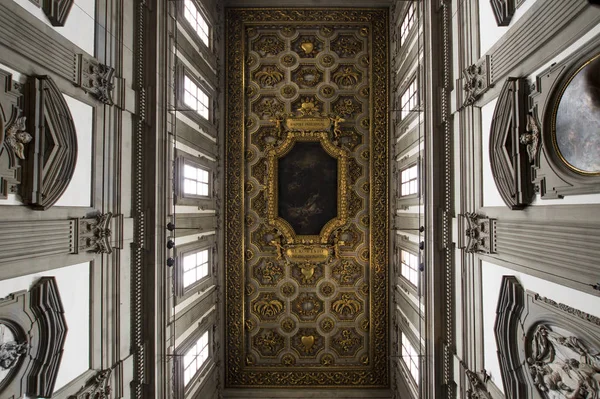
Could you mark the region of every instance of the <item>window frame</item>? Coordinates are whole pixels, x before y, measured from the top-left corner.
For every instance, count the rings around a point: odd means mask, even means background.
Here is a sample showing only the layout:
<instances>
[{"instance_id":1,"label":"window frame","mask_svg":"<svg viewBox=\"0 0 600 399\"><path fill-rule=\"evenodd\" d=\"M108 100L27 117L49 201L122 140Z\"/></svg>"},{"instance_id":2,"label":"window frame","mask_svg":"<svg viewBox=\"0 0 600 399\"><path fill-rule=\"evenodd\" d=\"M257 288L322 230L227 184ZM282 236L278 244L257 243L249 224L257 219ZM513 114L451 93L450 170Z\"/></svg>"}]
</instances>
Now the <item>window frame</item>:
<instances>
[{"instance_id":1,"label":"window frame","mask_svg":"<svg viewBox=\"0 0 600 399\"><path fill-rule=\"evenodd\" d=\"M405 85L403 90L398 98L399 100L399 104L400 120L403 121L410 119L410 117L416 114L412 111L420 111L420 102L419 77L416 73L408 80L408 84ZM413 95L409 96L406 103L404 101L404 96L409 92L413 85L415 89ZM414 98L414 107L410 108L410 106L406 112L404 109L405 104L410 104Z\"/></svg>"},{"instance_id":2,"label":"window frame","mask_svg":"<svg viewBox=\"0 0 600 399\"><path fill-rule=\"evenodd\" d=\"M421 384L422 370L422 363L420 353L416 348L422 349L420 345L415 345L409 334L401 330L400 333L400 357L402 366L405 372L414 385L418 389ZM409 355L409 359L407 360L404 353L405 347L405 341L415 353L413 355ZM418 378L415 378L411 364L415 366L418 374Z\"/></svg>"},{"instance_id":3,"label":"window frame","mask_svg":"<svg viewBox=\"0 0 600 399\"><path fill-rule=\"evenodd\" d=\"M210 368L211 362L214 358L213 346L212 344L214 340L212 328L206 325L199 328L193 333L180 345L175 350L175 365L176 383L175 385L176 397L183 398L190 393L193 386L207 371ZM207 359L200 368L196 371L194 375L186 385L184 382L185 375L184 364L184 355L197 343L204 333L208 333L208 347L209 353Z\"/></svg>"},{"instance_id":4,"label":"window frame","mask_svg":"<svg viewBox=\"0 0 600 399\"><path fill-rule=\"evenodd\" d=\"M214 120L215 95L214 91L211 87L202 77L197 77L189 68L185 66L181 60L176 60L176 107L177 111L182 112L183 115L199 125L204 127L208 130L214 129ZM208 97L208 118L205 118L201 115L193 108L185 103L185 77L187 77Z\"/></svg>"},{"instance_id":5,"label":"window frame","mask_svg":"<svg viewBox=\"0 0 600 399\"><path fill-rule=\"evenodd\" d=\"M418 25L417 14L418 10L415 1L410 1L406 9L403 14L398 27L399 31L398 36L399 47L403 47L409 42L411 37L414 30L415 25ZM406 21L408 26L406 30L403 29L403 26ZM405 34L403 37L403 33Z\"/></svg>"},{"instance_id":6,"label":"window frame","mask_svg":"<svg viewBox=\"0 0 600 399\"><path fill-rule=\"evenodd\" d=\"M215 240L212 236L211 238L204 238L201 240L175 247L174 253L176 261L174 273L174 280L175 292L174 301L176 305L184 301L196 293L205 291L215 283L215 276L214 272L215 262L214 252L215 244ZM183 280L184 272L184 257L204 250L208 250L208 275L198 280L186 287Z\"/></svg>"},{"instance_id":7,"label":"window frame","mask_svg":"<svg viewBox=\"0 0 600 399\"><path fill-rule=\"evenodd\" d=\"M181 4L178 8L178 20L195 43L210 52L214 47L214 24L209 14L202 4L195 0L190 0L196 9L197 13L199 13L206 23L208 28L207 37L208 35L208 44L205 43L196 31L195 27L191 23L185 16L185 9L186 7L185 0L177 2Z\"/></svg>"},{"instance_id":8,"label":"window frame","mask_svg":"<svg viewBox=\"0 0 600 399\"><path fill-rule=\"evenodd\" d=\"M420 273L419 262L420 264L419 254L415 253L411 251L406 248L399 248L399 253L398 258L400 271L398 275L404 279L406 283L410 284L414 289L418 289L420 282ZM407 254L410 257L414 257L416 260L416 269L413 269L410 265L403 262L403 252ZM410 280L410 272L408 278L403 272L405 267L416 273L417 279L416 283Z\"/></svg>"},{"instance_id":9,"label":"window frame","mask_svg":"<svg viewBox=\"0 0 600 399\"><path fill-rule=\"evenodd\" d=\"M184 151L176 150L175 159L175 196L174 201L175 205L186 205L197 206L203 209L214 209L214 162L204 158L197 157ZM208 172L209 177L208 182L208 196L203 196L186 193L184 189L184 169L185 165L189 165L193 167L202 169Z\"/></svg>"},{"instance_id":10,"label":"window frame","mask_svg":"<svg viewBox=\"0 0 600 399\"><path fill-rule=\"evenodd\" d=\"M421 187L420 182L420 171L419 162L415 161L417 162L412 162L400 169L399 174L398 185L399 183L398 191L399 193L398 198L403 199L412 198L416 198L419 196ZM412 182L412 181L416 181L417 188L415 193L411 193L404 195L402 191L402 187L404 184ZM407 182L402 181L402 176L403 172L407 171L415 166L417 175L416 178L408 180Z\"/></svg>"}]
</instances>

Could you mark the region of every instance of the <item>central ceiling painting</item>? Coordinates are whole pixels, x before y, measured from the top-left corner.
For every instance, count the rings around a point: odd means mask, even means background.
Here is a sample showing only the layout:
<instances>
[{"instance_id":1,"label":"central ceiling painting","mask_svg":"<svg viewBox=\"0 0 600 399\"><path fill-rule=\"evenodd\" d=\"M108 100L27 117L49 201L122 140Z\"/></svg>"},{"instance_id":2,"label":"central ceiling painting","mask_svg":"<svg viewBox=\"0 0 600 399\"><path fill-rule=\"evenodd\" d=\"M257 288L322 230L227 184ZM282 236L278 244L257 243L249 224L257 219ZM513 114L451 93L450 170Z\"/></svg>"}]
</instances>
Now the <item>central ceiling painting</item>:
<instances>
[{"instance_id":1,"label":"central ceiling painting","mask_svg":"<svg viewBox=\"0 0 600 399\"><path fill-rule=\"evenodd\" d=\"M388 107L387 9L229 9L227 13L227 45L226 226L226 383L228 387L257 386L264 387L324 386L388 387L388 218Z\"/></svg>"}]
</instances>

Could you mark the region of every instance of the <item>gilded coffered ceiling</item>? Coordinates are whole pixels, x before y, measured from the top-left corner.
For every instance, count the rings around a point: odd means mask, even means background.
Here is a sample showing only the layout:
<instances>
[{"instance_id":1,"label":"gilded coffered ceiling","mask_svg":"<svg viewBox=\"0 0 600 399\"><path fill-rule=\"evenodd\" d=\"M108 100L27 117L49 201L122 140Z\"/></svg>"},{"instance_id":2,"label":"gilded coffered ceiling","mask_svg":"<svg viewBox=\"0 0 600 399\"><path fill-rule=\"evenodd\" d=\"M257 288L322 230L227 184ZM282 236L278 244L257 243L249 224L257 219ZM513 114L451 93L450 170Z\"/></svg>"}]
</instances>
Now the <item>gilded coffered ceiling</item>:
<instances>
[{"instance_id":1,"label":"gilded coffered ceiling","mask_svg":"<svg viewBox=\"0 0 600 399\"><path fill-rule=\"evenodd\" d=\"M229 9L227 13L227 130L226 153L226 377L228 386L347 386L380 387L388 385L387 330L388 155L387 114L388 99L387 9Z\"/></svg>"}]
</instances>

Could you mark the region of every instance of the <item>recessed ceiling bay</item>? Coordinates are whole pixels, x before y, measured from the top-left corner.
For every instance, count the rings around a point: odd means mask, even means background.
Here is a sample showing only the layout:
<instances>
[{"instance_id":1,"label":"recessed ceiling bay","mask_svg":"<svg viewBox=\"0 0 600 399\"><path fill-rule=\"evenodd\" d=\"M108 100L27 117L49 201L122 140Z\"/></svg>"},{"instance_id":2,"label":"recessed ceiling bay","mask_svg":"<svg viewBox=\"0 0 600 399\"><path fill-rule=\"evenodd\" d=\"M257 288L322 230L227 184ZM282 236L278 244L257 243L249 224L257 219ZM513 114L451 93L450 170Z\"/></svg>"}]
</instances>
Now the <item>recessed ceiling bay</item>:
<instances>
[{"instance_id":1,"label":"recessed ceiling bay","mask_svg":"<svg viewBox=\"0 0 600 399\"><path fill-rule=\"evenodd\" d=\"M385 387L389 386L388 365L388 243L389 222L388 195L388 14L386 9L254 9L234 8L227 10L227 78L225 238L226 286L226 387Z\"/></svg>"}]
</instances>

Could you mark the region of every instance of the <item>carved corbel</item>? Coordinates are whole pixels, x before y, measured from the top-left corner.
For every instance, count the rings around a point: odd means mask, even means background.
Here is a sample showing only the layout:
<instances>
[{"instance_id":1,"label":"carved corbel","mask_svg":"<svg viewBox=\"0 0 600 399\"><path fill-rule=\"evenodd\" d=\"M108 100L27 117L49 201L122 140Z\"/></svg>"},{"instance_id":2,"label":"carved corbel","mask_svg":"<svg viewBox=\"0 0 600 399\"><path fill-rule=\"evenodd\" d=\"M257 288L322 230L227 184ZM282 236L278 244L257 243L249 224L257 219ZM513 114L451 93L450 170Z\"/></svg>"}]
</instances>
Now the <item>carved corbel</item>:
<instances>
[{"instance_id":1,"label":"carved corbel","mask_svg":"<svg viewBox=\"0 0 600 399\"><path fill-rule=\"evenodd\" d=\"M493 84L490 73L490 56L488 55L479 60L479 61L463 70L463 81L464 97L463 108L474 104Z\"/></svg>"},{"instance_id":2,"label":"carved corbel","mask_svg":"<svg viewBox=\"0 0 600 399\"><path fill-rule=\"evenodd\" d=\"M74 395L69 396L69 399L87 399L91 398L98 399L106 399L110 398L111 391L110 382L111 369L101 371L95 376L87 382L87 384L83 387Z\"/></svg>"},{"instance_id":3,"label":"carved corbel","mask_svg":"<svg viewBox=\"0 0 600 399\"><path fill-rule=\"evenodd\" d=\"M81 87L85 91L93 96L98 100L107 105L113 105L112 92L114 88L114 77L115 69L109 66L103 64L92 58L80 54L77 55L78 61L78 76L76 85Z\"/></svg>"},{"instance_id":4,"label":"carved corbel","mask_svg":"<svg viewBox=\"0 0 600 399\"><path fill-rule=\"evenodd\" d=\"M485 379L487 379L487 374L483 373L483 380L474 372L470 370L466 369L466 377L469 382L470 386L466 393L467 399L492 399L491 395L487 389L487 387L485 383Z\"/></svg>"},{"instance_id":5,"label":"carved corbel","mask_svg":"<svg viewBox=\"0 0 600 399\"><path fill-rule=\"evenodd\" d=\"M465 232L466 244L464 247L466 253L480 253L485 254L496 253L496 220L474 213L467 212L463 215L467 225Z\"/></svg>"},{"instance_id":6,"label":"carved corbel","mask_svg":"<svg viewBox=\"0 0 600 399\"><path fill-rule=\"evenodd\" d=\"M100 214L93 219L79 219L79 247L80 251L84 251L91 252L108 254L112 253L111 237L112 233L110 228L111 220L114 214L110 213Z\"/></svg>"}]
</instances>

